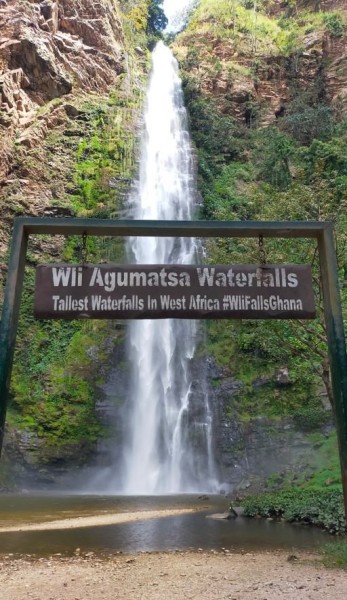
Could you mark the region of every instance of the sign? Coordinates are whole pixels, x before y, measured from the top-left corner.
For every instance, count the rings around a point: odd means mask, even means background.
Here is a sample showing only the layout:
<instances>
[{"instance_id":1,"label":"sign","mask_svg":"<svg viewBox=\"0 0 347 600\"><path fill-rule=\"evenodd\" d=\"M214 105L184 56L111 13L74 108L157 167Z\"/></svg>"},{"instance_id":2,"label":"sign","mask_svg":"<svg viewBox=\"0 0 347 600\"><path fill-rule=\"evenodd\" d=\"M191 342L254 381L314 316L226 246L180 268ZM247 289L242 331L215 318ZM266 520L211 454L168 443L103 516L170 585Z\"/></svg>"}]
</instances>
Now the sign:
<instances>
[{"instance_id":1,"label":"sign","mask_svg":"<svg viewBox=\"0 0 347 600\"><path fill-rule=\"evenodd\" d=\"M220 266L200 265L133 265L85 264L81 265L57 264L39 265L36 270L35 304L34 309L35 317L41 319L79 319L83 318L106 319L208 318L287 319L310 319L315 317L315 311L311 269L309 265L224 265Z\"/></svg>"}]
</instances>

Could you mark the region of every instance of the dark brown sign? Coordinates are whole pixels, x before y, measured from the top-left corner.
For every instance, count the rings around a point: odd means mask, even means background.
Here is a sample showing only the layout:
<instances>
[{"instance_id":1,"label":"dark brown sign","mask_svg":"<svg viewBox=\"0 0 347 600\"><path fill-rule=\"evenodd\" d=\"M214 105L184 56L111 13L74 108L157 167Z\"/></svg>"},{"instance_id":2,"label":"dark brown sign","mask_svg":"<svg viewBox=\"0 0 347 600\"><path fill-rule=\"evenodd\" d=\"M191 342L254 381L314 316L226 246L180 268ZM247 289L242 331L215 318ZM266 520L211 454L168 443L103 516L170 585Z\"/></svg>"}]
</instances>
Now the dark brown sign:
<instances>
[{"instance_id":1,"label":"dark brown sign","mask_svg":"<svg viewBox=\"0 0 347 600\"><path fill-rule=\"evenodd\" d=\"M37 266L36 273L35 304L34 309L36 319L79 319L83 318L110 319L196 318L299 319L310 319L315 317L315 311L311 269L309 265L229 265L218 266L202 265L92 265L51 264Z\"/></svg>"}]
</instances>

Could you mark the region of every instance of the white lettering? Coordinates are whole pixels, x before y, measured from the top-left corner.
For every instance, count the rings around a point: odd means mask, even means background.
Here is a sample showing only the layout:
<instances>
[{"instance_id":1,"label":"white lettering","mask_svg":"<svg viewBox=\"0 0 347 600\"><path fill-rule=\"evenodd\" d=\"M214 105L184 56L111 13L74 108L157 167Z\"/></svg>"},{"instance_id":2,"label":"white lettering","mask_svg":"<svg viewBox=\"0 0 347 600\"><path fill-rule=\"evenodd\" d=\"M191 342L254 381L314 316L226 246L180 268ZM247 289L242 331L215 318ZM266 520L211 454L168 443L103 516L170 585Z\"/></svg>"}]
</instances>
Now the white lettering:
<instances>
[{"instance_id":1,"label":"white lettering","mask_svg":"<svg viewBox=\"0 0 347 600\"><path fill-rule=\"evenodd\" d=\"M69 284L71 272L71 267L64 268L60 267L58 268L54 267L52 268L53 282L53 287L57 287L61 285L66 288Z\"/></svg>"}]
</instances>

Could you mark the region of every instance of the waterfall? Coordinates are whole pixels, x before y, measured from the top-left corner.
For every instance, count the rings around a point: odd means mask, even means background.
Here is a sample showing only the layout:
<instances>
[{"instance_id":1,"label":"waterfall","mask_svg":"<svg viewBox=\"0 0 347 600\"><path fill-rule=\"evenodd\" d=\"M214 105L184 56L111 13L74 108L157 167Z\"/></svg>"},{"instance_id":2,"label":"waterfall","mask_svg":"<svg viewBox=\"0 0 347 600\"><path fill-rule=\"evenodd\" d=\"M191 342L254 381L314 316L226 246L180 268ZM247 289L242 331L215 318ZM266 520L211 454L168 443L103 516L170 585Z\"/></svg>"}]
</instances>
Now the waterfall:
<instances>
[{"instance_id":1,"label":"waterfall","mask_svg":"<svg viewBox=\"0 0 347 600\"><path fill-rule=\"evenodd\" d=\"M215 473L212 448L212 418L203 373L192 373L194 355L198 334L196 321L165 319L133 321L129 325L129 361L131 365L131 398L127 416L128 430L124 453L124 475L123 492L130 494L148 494L211 491L215 488ZM177 64L171 51L160 41L152 53L153 64L146 100L139 177L129 201L129 210L133 219L174 220L190 220L194 196L193 162L182 91ZM197 240L189 238L134 238L128 240L129 261L141 264L193 264L200 250Z\"/></svg>"},{"instance_id":2,"label":"waterfall","mask_svg":"<svg viewBox=\"0 0 347 600\"><path fill-rule=\"evenodd\" d=\"M168 33L177 33L183 29L186 22L189 14L197 3L197 0L163 0L162 4L165 14L168 19L168 23L165 32Z\"/></svg>"}]
</instances>

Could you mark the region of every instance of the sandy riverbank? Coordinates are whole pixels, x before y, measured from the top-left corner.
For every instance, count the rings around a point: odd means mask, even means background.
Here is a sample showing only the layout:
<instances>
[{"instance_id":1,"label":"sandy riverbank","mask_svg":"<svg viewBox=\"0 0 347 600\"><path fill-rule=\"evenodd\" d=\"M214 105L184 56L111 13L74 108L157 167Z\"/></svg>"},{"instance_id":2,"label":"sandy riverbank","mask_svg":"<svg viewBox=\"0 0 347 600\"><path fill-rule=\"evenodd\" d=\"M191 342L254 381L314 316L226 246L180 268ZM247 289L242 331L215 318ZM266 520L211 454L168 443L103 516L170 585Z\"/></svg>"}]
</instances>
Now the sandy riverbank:
<instances>
[{"instance_id":1,"label":"sandy riverbank","mask_svg":"<svg viewBox=\"0 0 347 600\"><path fill-rule=\"evenodd\" d=\"M170 553L154 553L134 555L114 555L107 557L98 557L89 552L85 557L66 558L55 556L48 559L18 559L8 556L0 560L0 600L194 600L345 600L347 587L347 573L339 570L328 570L313 561L314 557L300 552L296 561L288 560L288 553L279 552L253 553L174 552Z\"/></svg>"},{"instance_id":2,"label":"sandy riverbank","mask_svg":"<svg viewBox=\"0 0 347 600\"><path fill-rule=\"evenodd\" d=\"M169 510L142 511L118 513L111 513L99 515L95 515L76 517L36 523L22 523L14 525L0 525L0 533L5 532L34 531L57 530L85 527L103 526L116 524L154 519L197 512L195 509L167 509Z\"/></svg>"}]
</instances>

